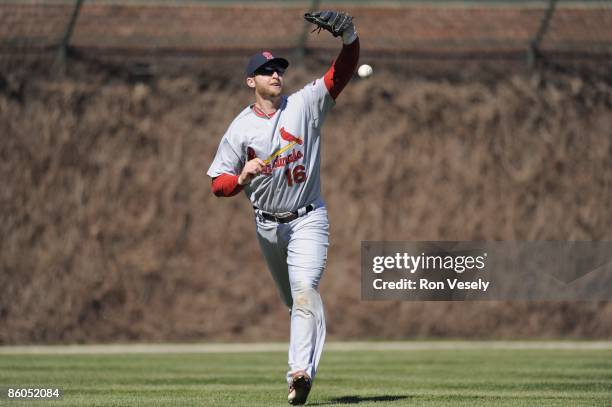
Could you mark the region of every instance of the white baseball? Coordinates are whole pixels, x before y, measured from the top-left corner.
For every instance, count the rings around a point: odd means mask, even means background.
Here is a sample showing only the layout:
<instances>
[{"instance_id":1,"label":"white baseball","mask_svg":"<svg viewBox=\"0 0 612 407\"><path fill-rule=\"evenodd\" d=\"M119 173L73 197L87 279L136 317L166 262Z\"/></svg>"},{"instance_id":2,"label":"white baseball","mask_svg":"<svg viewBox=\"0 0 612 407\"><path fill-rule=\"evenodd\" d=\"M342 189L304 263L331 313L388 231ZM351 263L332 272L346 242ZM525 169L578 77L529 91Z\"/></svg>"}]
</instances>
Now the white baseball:
<instances>
[{"instance_id":1,"label":"white baseball","mask_svg":"<svg viewBox=\"0 0 612 407\"><path fill-rule=\"evenodd\" d=\"M370 65L366 64L364 64L359 67L357 72L360 78L366 78L373 74L373 69Z\"/></svg>"}]
</instances>

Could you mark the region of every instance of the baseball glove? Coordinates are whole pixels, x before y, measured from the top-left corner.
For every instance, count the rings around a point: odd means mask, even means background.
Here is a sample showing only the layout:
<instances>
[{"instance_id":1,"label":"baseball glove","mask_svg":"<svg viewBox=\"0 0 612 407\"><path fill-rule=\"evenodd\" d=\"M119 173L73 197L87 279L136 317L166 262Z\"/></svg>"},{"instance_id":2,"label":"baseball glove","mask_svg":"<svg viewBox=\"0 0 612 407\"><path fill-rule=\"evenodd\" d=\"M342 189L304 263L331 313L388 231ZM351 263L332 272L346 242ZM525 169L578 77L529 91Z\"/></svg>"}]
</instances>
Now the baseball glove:
<instances>
[{"instance_id":1,"label":"baseball glove","mask_svg":"<svg viewBox=\"0 0 612 407\"><path fill-rule=\"evenodd\" d=\"M309 22L318 26L311 32L318 31L319 32L324 29L330 32L335 37L341 36L352 24L352 16L342 12L340 12L325 10L326 11L311 12L305 13L304 18Z\"/></svg>"}]
</instances>

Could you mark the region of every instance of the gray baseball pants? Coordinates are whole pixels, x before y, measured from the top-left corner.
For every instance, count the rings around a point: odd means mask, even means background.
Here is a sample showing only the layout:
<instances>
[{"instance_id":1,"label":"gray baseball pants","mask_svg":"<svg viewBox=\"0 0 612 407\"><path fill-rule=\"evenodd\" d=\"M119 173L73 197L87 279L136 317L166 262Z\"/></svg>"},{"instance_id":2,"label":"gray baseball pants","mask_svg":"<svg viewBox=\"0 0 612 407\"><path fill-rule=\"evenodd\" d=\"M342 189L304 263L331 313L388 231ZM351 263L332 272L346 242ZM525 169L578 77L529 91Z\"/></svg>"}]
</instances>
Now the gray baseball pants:
<instances>
[{"instance_id":1,"label":"gray baseball pants","mask_svg":"<svg viewBox=\"0 0 612 407\"><path fill-rule=\"evenodd\" d=\"M266 262L284 302L291 311L291 322L287 380L290 384L293 373L299 370L304 370L314 379L321 356L326 333L324 310L319 291L319 283L326 265L329 236L329 225L327 211L321 199L315 203L314 210L288 223L283 224L263 219L261 216L256 216L257 237Z\"/></svg>"}]
</instances>

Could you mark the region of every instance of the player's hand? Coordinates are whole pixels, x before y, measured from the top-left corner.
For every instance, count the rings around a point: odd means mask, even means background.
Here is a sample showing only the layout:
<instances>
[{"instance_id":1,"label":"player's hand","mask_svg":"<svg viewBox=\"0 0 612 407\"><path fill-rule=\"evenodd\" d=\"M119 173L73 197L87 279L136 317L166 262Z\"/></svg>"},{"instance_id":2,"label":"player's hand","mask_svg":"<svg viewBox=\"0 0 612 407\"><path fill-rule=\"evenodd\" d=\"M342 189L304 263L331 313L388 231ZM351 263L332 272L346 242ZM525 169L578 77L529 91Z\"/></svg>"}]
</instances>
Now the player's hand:
<instances>
[{"instance_id":1,"label":"player's hand","mask_svg":"<svg viewBox=\"0 0 612 407\"><path fill-rule=\"evenodd\" d=\"M254 158L246 163L242 170L242 171L238 178L238 185L245 185L251 182L252 179L259 174L260 174L265 166L265 164L262 160L258 158Z\"/></svg>"}]
</instances>

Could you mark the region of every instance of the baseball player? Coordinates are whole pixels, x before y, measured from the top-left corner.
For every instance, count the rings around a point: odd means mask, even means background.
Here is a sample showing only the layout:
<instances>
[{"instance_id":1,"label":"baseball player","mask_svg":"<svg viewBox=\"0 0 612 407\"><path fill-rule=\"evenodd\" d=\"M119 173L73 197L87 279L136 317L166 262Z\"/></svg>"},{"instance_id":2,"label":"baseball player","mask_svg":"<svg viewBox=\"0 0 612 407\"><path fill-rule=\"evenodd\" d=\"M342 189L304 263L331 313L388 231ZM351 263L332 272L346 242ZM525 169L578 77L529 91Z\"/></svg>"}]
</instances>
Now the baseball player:
<instances>
[{"instance_id":1,"label":"baseball player","mask_svg":"<svg viewBox=\"0 0 612 407\"><path fill-rule=\"evenodd\" d=\"M246 66L246 85L254 91L254 103L245 108L232 122L222 138L213 162L207 172L212 179L212 190L217 197L230 197L243 190L253 206L257 237L260 247L283 301L290 310L291 320L287 380L289 387L289 404L304 404L309 394L321 355L326 333L324 310L319 291L319 285L326 263L329 234L328 214L321 195L320 168L321 128L336 99L354 73L359 58L359 42L351 17L344 13L329 11L306 13L305 19L343 39L343 45L339 56L325 74L289 96L283 95L284 74L290 62L267 51L254 55Z\"/></svg>"}]
</instances>

